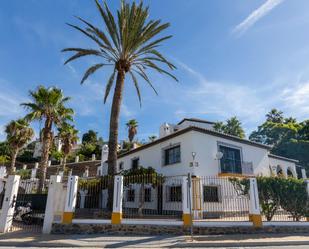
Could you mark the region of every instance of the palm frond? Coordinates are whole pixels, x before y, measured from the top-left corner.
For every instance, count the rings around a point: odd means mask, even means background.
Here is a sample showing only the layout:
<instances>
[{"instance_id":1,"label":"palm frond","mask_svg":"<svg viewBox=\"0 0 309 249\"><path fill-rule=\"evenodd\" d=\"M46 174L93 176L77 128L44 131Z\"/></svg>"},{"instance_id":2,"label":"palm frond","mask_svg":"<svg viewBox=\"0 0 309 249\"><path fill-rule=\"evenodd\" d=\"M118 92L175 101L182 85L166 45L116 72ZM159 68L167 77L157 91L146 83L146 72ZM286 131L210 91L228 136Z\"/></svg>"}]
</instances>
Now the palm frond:
<instances>
[{"instance_id":1,"label":"palm frond","mask_svg":"<svg viewBox=\"0 0 309 249\"><path fill-rule=\"evenodd\" d=\"M142 68L137 66L138 69L137 70L135 69L132 70L134 71L140 75L149 85L152 88L156 95L158 95L158 93L153 85L147 75Z\"/></svg>"},{"instance_id":2,"label":"palm frond","mask_svg":"<svg viewBox=\"0 0 309 249\"><path fill-rule=\"evenodd\" d=\"M130 74L133 81L134 85L135 86L139 101L140 105L141 106L142 106L141 95L137 79L132 71L129 71Z\"/></svg>"},{"instance_id":3,"label":"palm frond","mask_svg":"<svg viewBox=\"0 0 309 249\"><path fill-rule=\"evenodd\" d=\"M72 56L63 63L66 64L78 58L85 56L92 55L97 56L101 56L101 52L97 50L91 49L80 49L80 51L76 53L76 54ZM63 50L64 52L66 51L70 51L68 50Z\"/></svg>"},{"instance_id":4,"label":"palm frond","mask_svg":"<svg viewBox=\"0 0 309 249\"><path fill-rule=\"evenodd\" d=\"M104 103L106 103L107 98L109 95L109 93L114 82L115 77L116 73L116 69L114 69L114 70L108 81L107 85L106 86L104 98Z\"/></svg>"},{"instance_id":5,"label":"palm frond","mask_svg":"<svg viewBox=\"0 0 309 249\"><path fill-rule=\"evenodd\" d=\"M89 68L88 68L83 77L81 81L81 84L83 84L86 79L92 74L99 69L105 65L107 64L103 64L102 63L94 65Z\"/></svg>"}]
</instances>

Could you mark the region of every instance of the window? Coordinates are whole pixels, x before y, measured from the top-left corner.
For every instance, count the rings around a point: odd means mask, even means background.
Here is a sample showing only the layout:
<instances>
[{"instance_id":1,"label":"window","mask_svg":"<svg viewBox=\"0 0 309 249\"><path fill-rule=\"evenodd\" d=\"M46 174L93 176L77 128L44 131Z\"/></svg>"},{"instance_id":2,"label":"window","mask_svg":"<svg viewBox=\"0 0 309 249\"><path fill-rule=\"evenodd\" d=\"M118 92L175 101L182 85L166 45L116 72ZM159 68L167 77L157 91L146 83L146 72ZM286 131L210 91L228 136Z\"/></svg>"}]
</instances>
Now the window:
<instances>
[{"instance_id":1,"label":"window","mask_svg":"<svg viewBox=\"0 0 309 249\"><path fill-rule=\"evenodd\" d=\"M241 174L242 172L241 158L240 149L224 146L220 145L219 147L219 151L223 153L223 156L220 161L221 171L221 173L234 173Z\"/></svg>"},{"instance_id":2,"label":"window","mask_svg":"<svg viewBox=\"0 0 309 249\"><path fill-rule=\"evenodd\" d=\"M219 202L219 187L217 186L203 186L203 198L204 202Z\"/></svg>"},{"instance_id":3,"label":"window","mask_svg":"<svg viewBox=\"0 0 309 249\"><path fill-rule=\"evenodd\" d=\"M151 188L146 188L144 194L144 201L147 202L151 202Z\"/></svg>"},{"instance_id":4,"label":"window","mask_svg":"<svg viewBox=\"0 0 309 249\"><path fill-rule=\"evenodd\" d=\"M172 202L181 202L182 200L182 186L170 186L169 189L169 201Z\"/></svg>"},{"instance_id":5,"label":"window","mask_svg":"<svg viewBox=\"0 0 309 249\"><path fill-rule=\"evenodd\" d=\"M180 145L178 145L164 150L164 165L168 165L172 164L179 163L181 158Z\"/></svg>"},{"instance_id":6,"label":"window","mask_svg":"<svg viewBox=\"0 0 309 249\"><path fill-rule=\"evenodd\" d=\"M134 170L138 169L139 165L139 158L134 158L133 160L132 158L132 163L131 168Z\"/></svg>"},{"instance_id":7,"label":"window","mask_svg":"<svg viewBox=\"0 0 309 249\"><path fill-rule=\"evenodd\" d=\"M121 162L119 164L119 170L123 170L123 164L125 163Z\"/></svg>"},{"instance_id":8,"label":"window","mask_svg":"<svg viewBox=\"0 0 309 249\"><path fill-rule=\"evenodd\" d=\"M127 201L130 202L134 202L135 200L135 190L133 189L128 189L127 192Z\"/></svg>"}]
</instances>

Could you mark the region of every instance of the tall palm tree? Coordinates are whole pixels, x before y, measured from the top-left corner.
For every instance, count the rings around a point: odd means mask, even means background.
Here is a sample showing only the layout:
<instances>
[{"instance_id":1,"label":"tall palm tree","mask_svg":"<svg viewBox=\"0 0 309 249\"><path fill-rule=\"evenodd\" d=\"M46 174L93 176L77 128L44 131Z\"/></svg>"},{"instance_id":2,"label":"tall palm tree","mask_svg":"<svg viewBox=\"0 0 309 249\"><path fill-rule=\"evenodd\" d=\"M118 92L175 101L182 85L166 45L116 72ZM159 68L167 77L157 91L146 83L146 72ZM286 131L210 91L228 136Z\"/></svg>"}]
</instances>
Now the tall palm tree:
<instances>
[{"instance_id":1,"label":"tall palm tree","mask_svg":"<svg viewBox=\"0 0 309 249\"><path fill-rule=\"evenodd\" d=\"M162 42L173 36L166 36L158 37L162 32L170 26L169 23L162 24L160 20L148 20L149 12L149 7L145 7L142 2L139 5L134 2L130 4L123 0L121 2L121 7L114 16L110 10L106 2L100 4L98 0L95 1L96 6L103 20L104 26L102 29L79 17L76 18L86 26L83 28L75 25L69 24L72 28L82 33L95 43L96 48L68 48L61 50L64 52L74 52L74 55L67 60L65 64L81 57L88 56L95 56L99 61L86 70L86 71L80 83L84 83L87 78L98 70L110 66L112 67L112 72L107 82L105 92L104 101L105 103L115 82L110 117L108 167L108 173L113 176L116 172L117 160L118 130L118 126L120 110L124 88L125 79L127 75L131 76L133 84L137 92L138 99L141 105L141 97L138 79L138 76L145 80L157 95L157 92L148 77L146 70L151 69L163 74L165 74L177 80L173 75L158 65L162 64L166 66L171 70L177 68L166 59L157 49Z\"/></svg>"},{"instance_id":2,"label":"tall palm tree","mask_svg":"<svg viewBox=\"0 0 309 249\"><path fill-rule=\"evenodd\" d=\"M19 120L14 120L9 123L5 128L5 131L7 135L7 141L10 147L11 153L11 166L9 171L9 175L13 173L18 153L22 147L23 147L29 142L30 142L34 135L34 131L30 126L29 128L29 123L24 119L17 119Z\"/></svg>"},{"instance_id":3,"label":"tall palm tree","mask_svg":"<svg viewBox=\"0 0 309 249\"><path fill-rule=\"evenodd\" d=\"M137 133L138 122L134 119L129 120L126 124L126 125L128 129L128 136L130 143L132 143L134 138Z\"/></svg>"},{"instance_id":4,"label":"tall palm tree","mask_svg":"<svg viewBox=\"0 0 309 249\"><path fill-rule=\"evenodd\" d=\"M66 166L66 161L69 154L72 150L74 146L78 141L79 140L78 135L78 130L75 129L74 126L70 125L71 124L63 123L59 129L59 137L61 141L62 145L61 149L63 153L63 158L62 169L64 173Z\"/></svg>"},{"instance_id":5,"label":"tall palm tree","mask_svg":"<svg viewBox=\"0 0 309 249\"><path fill-rule=\"evenodd\" d=\"M53 125L60 127L62 123L66 122L68 120L73 121L73 117L72 117L74 113L72 109L66 107L66 103L71 99L68 97L64 97L63 93L61 89L52 87L46 88L43 86L39 86L36 91L30 91L30 96L33 102L20 104L23 106L29 111L25 118L30 121L36 120L44 122L44 127L42 131L42 153L39 174L39 191L42 191L45 187L46 172L48 163L50 150L53 140Z\"/></svg>"}]
</instances>

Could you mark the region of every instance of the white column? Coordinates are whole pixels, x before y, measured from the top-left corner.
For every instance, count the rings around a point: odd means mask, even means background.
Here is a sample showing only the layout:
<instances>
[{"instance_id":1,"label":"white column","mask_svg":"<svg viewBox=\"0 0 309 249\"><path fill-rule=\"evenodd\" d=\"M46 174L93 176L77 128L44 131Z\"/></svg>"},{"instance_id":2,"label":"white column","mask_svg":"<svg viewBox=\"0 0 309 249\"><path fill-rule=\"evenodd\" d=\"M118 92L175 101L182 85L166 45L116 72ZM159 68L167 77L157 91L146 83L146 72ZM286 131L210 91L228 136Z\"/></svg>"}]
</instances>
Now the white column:
<instances>
[{"instance_id":1,"label":"white column","mask_svg":"<svg viewBox=\"0 0 309 249\"><path fill-rule=\"evenodd\" d=\"M191 182L189 182L188 176L184 176L183 178L182 176L182 202L183 220L183 224L186 226L188 226L192 224L192 218L191 211L192 197L191 199L192 193Z\"/></svg>"},{"instance_id":2,"label":"white column","mask_svg":"<svg viewBox=\"0 0 309 249\"><path fill-rule=\"evenodd\" d=\"M8 232L12 224L15 207L17 196L20 179L20 175L9 175L8 178L6 185L6 189L0 217L0 233L3 233Z\"/></svg>"},{"instance_id":3,"label":"white column","mask_svg":"<svg viewBox=\"0 0 309 249\"><path fill-rule=\"evenodd\" d=\"M47 200L46 204L44 220L43 226L43 230L42 230L44 234L48 234L51 232L53 221L54 221L55 205L56 192L57 188L55 187L58 185L56 184L61 182L61 176L57 175L57 176L54 175L50 177Z\"/></svg>"},{"instance_id":4,"label":"white column","mask_svg":"<svg viewBox=\"0 0 309 249\"><path fill-rule=\"evenodd\" d=\"M71 223L73 218L73 214L75 210L77 197L78 183L78 176L70 176L68 179L67 190L66 199L63 217L63 223L69 224Z\"/></svg>"},{"instance_id":5,"label":"white column","mask_svg":"<svg viewBox=\"0 0 309 249\"><path fill-rule=\"evenodd\" d=\"M249 178L250 183L249 196L249 212L250 218L253 223L254 226L256 227L260 227L262 226L262 222L260 208L259 200L258 191L257 181L256 178Z\"/></svg>"},{"instance_id":6,"label":"white column","mask_svg":"<svg viewBox=\"0 0 309 249\"><path fill-rule=\"evenodd\" d=\"M92 154L92 156L91 160L94 161L96 160L96 155L94 154Z\"/></svg>"},{"instance_id":7,"label":"white column","mask_svg":"<svg viewBox=\"0 0 309 249\"><path fill-rule=\"evenodd\" d=\"M79 156L76 156L75 159L75 163L78 163L79 161Z\"/></svg>"},{"instance_id":8,"label":"white column","mask_svg":"<svg viewBox=\"0 0 309 249\"><path fill-rule=\"evenodd\" d=\"M306 170L305 169L301 169L301 174L303 179L307 179Z\"/></svg>"},{"instance_id":9,"label":"white column","mask_svg":"<svg viewBox=\"0 0 309 249\"><path fill-rule=\"evenodd\" d=\"M114 180L114 184L113 203L112 224L120 224L122 219L122 208L123 190L123 176L115 176Z\"/></svg>"}]
</instances>

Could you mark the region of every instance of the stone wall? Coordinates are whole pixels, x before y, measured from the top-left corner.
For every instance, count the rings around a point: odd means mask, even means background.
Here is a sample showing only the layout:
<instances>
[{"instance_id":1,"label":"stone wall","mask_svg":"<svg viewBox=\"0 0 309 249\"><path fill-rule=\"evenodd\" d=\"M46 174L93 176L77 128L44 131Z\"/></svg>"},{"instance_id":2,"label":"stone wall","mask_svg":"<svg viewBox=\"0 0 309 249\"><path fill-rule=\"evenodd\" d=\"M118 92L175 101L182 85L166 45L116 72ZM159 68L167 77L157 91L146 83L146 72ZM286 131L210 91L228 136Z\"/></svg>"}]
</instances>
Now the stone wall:
<instances>
[{"instance_id":1,"label":"stone wall","mask_svg":"<svg viewBox=\"0 0 309 249\"><path fill-rule=\"evenodd\" d=\"M138 235L156 235L165 234L182 235L186 235L190 234L190 229L182 226L174 226L165 225L167 226L157 225L130 225L122 224L120 225L102 224L53 224L52 233L55 234L119 234L123 235L127 234ZM239 227L194 227L194 235L209 235L232 234L242 234L265 233L290 233L288 234L297 233L309 233L309 226L269 226L261 228L255 228L251 226L243 226Z\"/></svg>"}]
</instances>

